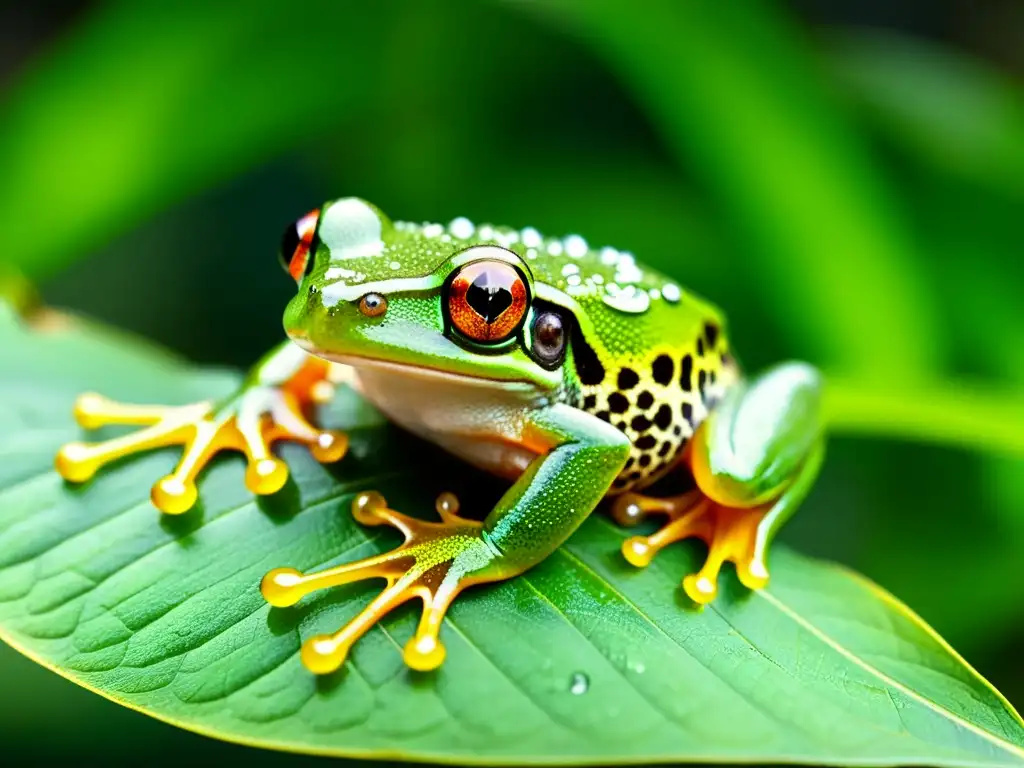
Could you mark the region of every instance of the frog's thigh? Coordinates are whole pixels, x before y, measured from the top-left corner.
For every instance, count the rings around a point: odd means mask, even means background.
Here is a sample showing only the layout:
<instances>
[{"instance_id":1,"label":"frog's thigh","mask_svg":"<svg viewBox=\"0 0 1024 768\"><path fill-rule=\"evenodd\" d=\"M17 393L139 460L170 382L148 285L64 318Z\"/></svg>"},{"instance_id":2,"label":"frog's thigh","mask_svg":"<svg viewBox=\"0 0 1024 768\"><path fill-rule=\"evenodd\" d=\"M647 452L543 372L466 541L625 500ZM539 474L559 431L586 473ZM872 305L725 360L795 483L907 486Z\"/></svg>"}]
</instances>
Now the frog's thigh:
<instances>
[{"instance_id":1,"label":"frog's thigh","mask_svg":"<svg viewBox=\"0 0 1024 768\"><path fill-rule=\"evenodd\" d=\"M801 364L785 364L735 388L695 433L687 459L699 490L669 499L653 499L627 493L614 507L617 520L631 522L650 512L663 512L670 520L651 536L634 536L623 542L623 554L632 565L646 566L658 551L673 542L694 536L706 540L709 552L700 570L683 578L683 589L696 603L705 604L716 598L719 571L726 561L734 562L740 582L750 589L760 589L768 583L767 547L777 530L805 498L819 470L824 455L819 402L820 384L816 370Z\"/></svg>"},{"instance_id":2,"label":"frog's thigh","mask_svg":"<svg viewBox=\"0 0 1024 768\"><path fill-rule=\"evenodd\" d=\"M731 390L720 405L695 434L689 459L694 478L701 491L714 502L730 508L749 508L763 505L780 498L804 472L805 466L822 445L821 376L814 368L806 364L793 362L782 364L770 369L748 382L742 382Z\"/></svg>"}]
</instances>

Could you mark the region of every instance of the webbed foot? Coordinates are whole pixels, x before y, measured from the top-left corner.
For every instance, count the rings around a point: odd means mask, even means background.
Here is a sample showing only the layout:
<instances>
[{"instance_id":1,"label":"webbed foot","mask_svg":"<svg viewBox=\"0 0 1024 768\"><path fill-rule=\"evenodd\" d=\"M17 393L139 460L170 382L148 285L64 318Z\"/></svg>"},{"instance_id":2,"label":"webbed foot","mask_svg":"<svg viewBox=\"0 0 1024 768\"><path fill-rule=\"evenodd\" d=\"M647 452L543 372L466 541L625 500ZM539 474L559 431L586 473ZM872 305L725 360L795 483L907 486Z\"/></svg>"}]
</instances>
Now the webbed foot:
<instances>
[{"instance_id":1,"label":"webbed foot","mask_svg":"<svg viewBox=\"0 0 1024 768\"><path fill-rule=\"evenodd\" d=\"M216 453L225 449L238 450L247 458L246 485L255 494L269 494L278 491L288 479L287 465L270 453L270 445L279 440L291 440L308 445L315 459L325 463L339 460L346 453L348 441L344 433L320 430L311 425L303 413L305 405L330 397L330 384L322 377L303 376L301 371L282 385L249 384L227 402L219 405L206 401L180 406L131 405L113 401L94 393L83 394L76 400L74 416L82 428L93 429L113 424L143 427L126 435L96 443L75 442L64 445L57 454L55 464L58 473L70 482L85 482L103 466L125 456L164 446L183 445L183 455L176 469L153 486L151 496L153 504L165 514L182 514L193 506L197 498L196 477Z\"/></svg>"},{"instance_id":2,"label":"webbed foot","mask_svg":"<svg viewBox=\"0 0 1024 768\"><path fill-rule=\"evenodd\" d=\"M454 495L446 493L437 498L436 507L442 522L425 522L391 510L380 493L362 493L353 501L352 514L363 525L390 525L404 533L405 542L393 551L308 575L289 568L275 569L266 574L261 583L263 597L274 607L290 607L304 596L317 590L372 578L385 578L386 587L364 610L335 634L312 637L304 642L301 653L303 663L312 673L323 674L333 672L343 664L352 645L391 610L413 598L422 599L423 609L417 632L404 648L403 659L409 667L423 672L437 668L445 659L445 650L438 637L443 618L454 598L467 586L506 578L514 574L500 566L500 553L482 537L482 523L457 516L458 502Z\"/></svg>"},{"instance_id":3,"label":"webbed foot","mask_svg":"<svg viewBox=\"0 0 1024 768\"><path fill-rule=\"evenodd\" d=\"M634 493L624 494L616 499L612 508L612 515L621 526L634 525L651 513L664 515L669 519L658 531L648 536L633 536L622 543L622 555L634 566L645 567L659 551L671 543L692 537L701 538L708 546L708 553L702 568L696 573L685 576L682 583L685 592L696 603L707 604L716 598L718 574L726 561L734 562L740 582L749 589L760 589L767 585L769 575L764 559L768 536L767 522L771 504L748 508L734 508L719 504L706 497L698 489L675 497L657 498Z\"/></svg>"},{"instance_id":4,"label":"webbed foot","mask_svg":"<svg viewBox=\"0 0 1024 768\"><path fill-rule=\"evenodd\" d=\"M821 385L819 373L803 363L782 363L750 381L737 384L696 431L680 458L696 486L691 492L668 498L658 498L626 492L614 502L613 514L621 524L632 524L652 513L667 515L668 522L652 536L634 536L623 542L622 553L635 566L646 566L660 549L673 542L692 537L703 539L709 547L706 561L698 572L684 577L683 588L691 599L703 605L716 598L718 574L726 561L733 561L741 584L753 590L764 588L770 578L765 559L770 540L806 497L821 466L824 454L823 420L820 407Z\"/></svg>"}]
</instances>

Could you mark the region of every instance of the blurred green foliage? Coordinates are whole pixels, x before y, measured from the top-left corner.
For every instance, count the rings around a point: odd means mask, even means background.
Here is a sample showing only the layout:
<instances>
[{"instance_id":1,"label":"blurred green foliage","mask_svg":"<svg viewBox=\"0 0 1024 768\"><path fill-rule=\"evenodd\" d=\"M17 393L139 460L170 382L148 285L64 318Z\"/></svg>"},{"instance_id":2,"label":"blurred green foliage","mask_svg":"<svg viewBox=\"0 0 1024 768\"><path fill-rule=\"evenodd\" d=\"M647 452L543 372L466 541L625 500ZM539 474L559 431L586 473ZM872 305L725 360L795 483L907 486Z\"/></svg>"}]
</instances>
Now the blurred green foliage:
<instances>
[{"instance_id":1,"label":"blurred green foliage","mask_svg":"<svg viewBox=\"0 0 1024 768\"><path fill-rule=\"evenodd\" d=\"M921 391L993 391L993 402L1024 387L1024 337L1020 221L1024 199L1024 90L1014 74L951 46L851 27L822 30L804 23L786 5L762 0L733 8L644 0L641 13L613 2L349 2L151 3L125 1L89 3L12 76L0 103L0 255L38 281L44 297L157 339L196 360L244 366L280 337L280 310L292 290L276 264L275 247L283 224L326 198L358 193L401 218L443 220L458 215L561 233L573 231L627 248L728 309L735 341L750 368L792 355L907 397ZM1017 705L1024 701L1022 558L1024 547L1024 474L1020 457L840 435L814 494L781 536L803 552L840 560L869 575L917 610ZM233 749L174 734L85 694L3 653L0 674L35 694L0 705L5 740L37 749L48 715L59 707L70 736L45 750L98 747L117 733L220 757ZM1020 411L1004 415L1010 433Z\"/></svg>"}]
</instances>

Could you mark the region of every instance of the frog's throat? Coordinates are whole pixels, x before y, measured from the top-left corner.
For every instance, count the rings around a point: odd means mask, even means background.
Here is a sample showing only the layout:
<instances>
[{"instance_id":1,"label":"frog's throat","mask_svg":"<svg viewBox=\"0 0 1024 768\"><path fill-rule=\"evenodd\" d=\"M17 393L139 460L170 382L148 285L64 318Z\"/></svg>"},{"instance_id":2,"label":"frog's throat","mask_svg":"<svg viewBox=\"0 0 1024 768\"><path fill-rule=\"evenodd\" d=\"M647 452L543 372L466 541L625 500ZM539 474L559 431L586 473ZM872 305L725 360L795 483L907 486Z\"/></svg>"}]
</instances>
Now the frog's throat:
<instances>
[{"instance_id":1,"label":"frog's throat","mask_svg":"<svg viewBox=\"0 0 1024 768\"><path fill-rule=\"evenodd\" d=\"M445 381L454 385L490 389L500 389L510 393L520 394L527 398L541 395L544 390L535 383L524 380L510 380L464 374L427 366L389 361L355 355L335 355L316 353L321 357L356 369L369 368L392 372L399 375L437 381Z\"/></svg>"}]
</instances>

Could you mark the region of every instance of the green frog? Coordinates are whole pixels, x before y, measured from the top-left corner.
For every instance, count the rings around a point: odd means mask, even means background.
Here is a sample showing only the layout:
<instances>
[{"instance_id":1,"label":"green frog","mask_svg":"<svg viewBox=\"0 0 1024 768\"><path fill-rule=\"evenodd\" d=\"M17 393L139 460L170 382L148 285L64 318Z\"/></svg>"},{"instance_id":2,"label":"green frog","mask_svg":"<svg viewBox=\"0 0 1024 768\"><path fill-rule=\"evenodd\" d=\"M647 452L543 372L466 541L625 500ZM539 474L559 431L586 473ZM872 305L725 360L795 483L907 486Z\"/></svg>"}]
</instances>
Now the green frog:
<instances>
[{"instance_id":1,"label":"green frog","mask_svg":"<svg viewBox=\"0 0 1024 768\"><path fill-rule=\"evenodd\" d=\"M381 555L308 574L285 566L265 574L260 589L271 606L289 606L315 590L366 579L383 579L386 585L361 613L334 634L308 638L302 646L302 661L312 673L330 673L343 663L353 643L393 608L416 597L423 601L422 619L402 655L412 669L431 670L443 663L442 621L451 603L466 587L513 578L546 558L567 539L607 495L613 517L624 526L658 514L665 522L654 534L626 539L621 552L636 567L646 566L660 549L683 538L698 537L709 545L704 567L683 579L684 592L699 605L714 600L721 565L731 560L744 587L760 590L769 579L765 553L774 534L806 496L821 465L824 447L820 375L808 364L788 361L751 378L744 376L729 343L723 315L716 307L618 248L592 248L581 236L545 237L535 229L479 225L460 217L447 224L397 222L363 199L342 197L308 213L287 227L280 250L283 265L299 288L283 314L288 340L255 364L236 393L226 400L171 407L117 403L91 392L78 398L74 411L82 427L134 424L139 430L105 442L65 444L56 458L56 469L70 482L86 481L105 463L136 452L176 443L184 447L179 465L152 487L152 503L165 514L182 514L197 501L196 477L215 453L226 448L241 451L247 459L246 484L254 494L274 494L287 481L288 467L270 451L275 440L305 443L319 462L340 461L348 448L345 434L316 427L313 412L340 384L355 388L393 422L475 466L509 480L509 488L482 521L459 515L458 499L445 493L436 501L438 521L422 521L390 508L382 495L372 490L356 495L351 510L359 524L395 526L406 537L402 546ZM685 482L681 493L654 495L651 485L675 472Z\"/></svg>"}]
</instances>

